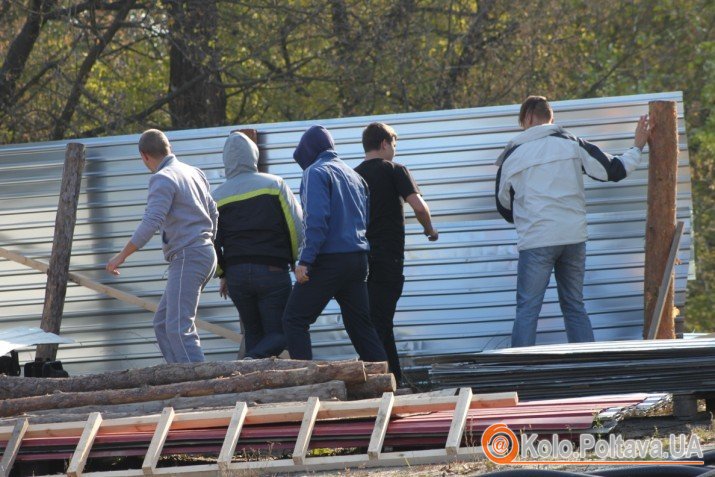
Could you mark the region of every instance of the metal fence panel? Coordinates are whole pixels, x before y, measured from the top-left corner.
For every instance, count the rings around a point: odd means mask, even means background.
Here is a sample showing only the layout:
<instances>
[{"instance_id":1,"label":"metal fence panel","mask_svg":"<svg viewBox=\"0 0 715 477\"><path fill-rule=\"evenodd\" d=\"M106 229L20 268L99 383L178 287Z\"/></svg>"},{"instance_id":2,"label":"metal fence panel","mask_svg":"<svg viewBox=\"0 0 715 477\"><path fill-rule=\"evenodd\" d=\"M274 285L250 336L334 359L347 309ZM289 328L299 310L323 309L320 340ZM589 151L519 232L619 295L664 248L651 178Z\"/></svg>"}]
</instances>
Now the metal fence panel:
<instances>
[{"instance_id":1,"label":"metal fence panel","mask_svg":"<svg viewBox=\"0 0 715 477\"><path fill-rule=\"evenodd\" d=\"M340 154L352 168L362 160L361 129L374 119L390 123L399 133L397 161L409 166L431 208L441 240L428 243L408 206L404 292L395 317L399 353L409 365L411 358L432 354L479 351L507 346L514 315L517 253L515 228L499 218L494 205L495 160L508 140L518 134L518 105L243 126L258 129L262 169L284 177L297 194L301 173L291 154L303 131L311 124L321 123L332 131ZM87 164L83 178L70 268L112 286L157 302L164 290L164 265L158 236L128 260L118 278L107 275L103 268L107 260L125 244L143 214L149 175L137 155L137 135L81 140L87 147ZM641 339L643 320L643 278L648 156L630 177L618 183L599 183L586 178L589 235L585 297L597 340ZM77 344L61 346L58 357L73 374L151 365L161 361L151 325L152 314L70 283L62 323L62 334L74 339ZM39 259L49 259L66 142L48 142L0 147L0 245ZM684 305L691 243L690 229L691 201L689 163L681 92L553 102L557 123L615 155L631 147L637 116L647 112L650 100L675 100L678 104L680 151L678 182L678 218L686 223L675 273L676 306ZM0 328L40 325L45 277L17 263L0 261ZM238 126L168 132L174 150L183 161L202 168L215 188L224 178L221 152L226 135ZM335 359L356 356L344 330L338 306L332 301L311 329L315 358ZM566 339L553 281L547 291L539 325L538 344L565 343ZM216 279L204 290L199 316L239 331L236 309L218 296ZM233 359L238 348L233 342L202 332L202 343L208 360Z\"/></svg>"}]
</instances>

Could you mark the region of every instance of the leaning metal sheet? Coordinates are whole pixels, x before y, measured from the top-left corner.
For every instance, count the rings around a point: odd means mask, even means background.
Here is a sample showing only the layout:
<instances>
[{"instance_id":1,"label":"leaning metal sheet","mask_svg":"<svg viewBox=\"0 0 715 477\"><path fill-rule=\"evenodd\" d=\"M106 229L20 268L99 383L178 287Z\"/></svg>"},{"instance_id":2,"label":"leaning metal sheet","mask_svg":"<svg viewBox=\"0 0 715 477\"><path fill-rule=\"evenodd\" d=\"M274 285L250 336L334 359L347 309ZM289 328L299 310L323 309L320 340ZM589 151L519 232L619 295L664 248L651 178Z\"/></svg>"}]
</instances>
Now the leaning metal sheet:
<instances>
[{"instance_id":1,"label":"leaning metal sheet","mask_svg":"<svg viewBox=\"0 0 715 477\"><path fill-rule=\"evenodd\" d=\"M168 134L176 153L185 161L204 169L214 188L224 180L221 152L225 136L233 129L249 126L260 131L261 169L282 176L296 192L302 175L291 154L302 132L311 124L322 123L334 133L338 151L352 168L361 161L360 129L375 119L392 124L399 133L398 159L411 169L433 213L441 235L438 243L427 242L409 209L404 293L395 316L398 348L407 365L416 357L437 354L473 352L507 346L514 316L516 265L515 230L496 214L493 195L496 157L509 139L518 133L518 105L312 121L237 126L172 132ZM138 158L135 135L81 140L88 148L72 252L72 270L147 299L159 300L164 286L164 265L158 236L127 261L120 277L111 277L102 270L107 259L125 244L143 213L149 176ZM597 340L640 340L643 320L643 274L648 152L632 176L618 183L599 183L586 178L589 235L585 297ZM72 374L150 365L161 361L148 312L72 284L68 287L61 332L77 343L60 347L59 357ZM66 141L0 146L0 246L43 260L49 258ZM675 270L676 305L683 306L690 259L691 196L688 153L681 92L553 102L557 123L616 155L631 146L637 117L647 111L649 100L677 100L680 137L677 212L686 225ZM18 264L0 260L0 323L4 326L38 326L44 298L44 276ZM337 303L331 302L311 330L315 357L333 359L356 356L343 328ZM538 344L564 343L565 335L553 281L547 291L539 327ZM211 282L202 297L200 317L238 330L237 313L230 303L218 297L216 280ZM201 340L209 361L235 358L236 344L204 332Z\"/></svg>"}]
</instances>

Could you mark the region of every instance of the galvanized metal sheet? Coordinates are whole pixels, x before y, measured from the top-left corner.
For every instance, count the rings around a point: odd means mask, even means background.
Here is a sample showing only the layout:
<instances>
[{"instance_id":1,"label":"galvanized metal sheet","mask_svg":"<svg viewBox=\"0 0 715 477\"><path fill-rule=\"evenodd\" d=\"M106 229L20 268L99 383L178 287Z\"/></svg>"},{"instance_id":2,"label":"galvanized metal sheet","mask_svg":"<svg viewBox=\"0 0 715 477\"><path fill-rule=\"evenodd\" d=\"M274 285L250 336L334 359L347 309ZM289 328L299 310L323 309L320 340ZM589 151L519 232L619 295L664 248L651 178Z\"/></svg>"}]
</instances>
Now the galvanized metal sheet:
<instances>
[{"instance_id":1,"label":"galvanized metal sheet","mask_svg":"<svg viewBox=\"0 0 715 477\"><path fill-rule=\"evenodd\" d=\"M305 128L319 122L332 131L340 154L353 168L362 160L361 128L376 119L394 125L399 135L397 161L410 167L431 209L440 234L439 242L427 243L409 208L404 292L395 317L398 349L407 366L418 356L456 352L465 353L508 346L514 314L517 251L514 227L500 219L494 205L495 159L507 142L520 131L517 122L519 105L283 123L247 125L169 132L174 150L183 161L202 168L215 188L225 180L221 152L226 135L235 128L255 128L260 132L261 168L282 176L297 193L301 173L291 154ZM84 139L88 155L81 191L72 254L72 269L141 297L158 300L163 292L165 267L158 237L128 260L120 277L111 277L102 270L107 260L126 243L143 213L149 176L137 155L137 135ZM585 289L586 304L598 340L629 340L642 338L644 242L648 155L630 177L618 183L599 183L586 178L589 240ZM76 340L77 344L64 346L58 356L72 374L149 365L161 362L151 323L151 314L82 288L69 285L61 333ZM39 259L49 258L66 142L50 142L0 147L0 245ZM681 150L678 172L678 216L686 225L675 269L676 306L683 306L690 259L691 189L681 92L554 102L556 122L613 154L624 152L632 143L637 116L646 112L650 100L677 100ZM15 263L0 261L0 324L7 326L38 326L44 298L44 276ZM311 329L315 358L335 359L356 356L343 327L338 306L333 301ZM549 284L539 325L538 344L566 342L554 283ZM237 311L217 295L217 281L211 282L201 300L200 317L238 330ZM203 332L202 343L208 360L232 359L236 353L236 344Z\"/></svg>"},{"instance_id":2,"label":"galvanized metal sheet","mask_svg":"<svg viewBox=\"0 0 715 477\"><path fill-rule=\"evenodd\" d=\"M38 328L15 327L13 328L0 330L0 356L18 349L40 344L66 344L74 342L71 338L62 337L55 334L46 332Z\"/></svg>"}]
</instances>

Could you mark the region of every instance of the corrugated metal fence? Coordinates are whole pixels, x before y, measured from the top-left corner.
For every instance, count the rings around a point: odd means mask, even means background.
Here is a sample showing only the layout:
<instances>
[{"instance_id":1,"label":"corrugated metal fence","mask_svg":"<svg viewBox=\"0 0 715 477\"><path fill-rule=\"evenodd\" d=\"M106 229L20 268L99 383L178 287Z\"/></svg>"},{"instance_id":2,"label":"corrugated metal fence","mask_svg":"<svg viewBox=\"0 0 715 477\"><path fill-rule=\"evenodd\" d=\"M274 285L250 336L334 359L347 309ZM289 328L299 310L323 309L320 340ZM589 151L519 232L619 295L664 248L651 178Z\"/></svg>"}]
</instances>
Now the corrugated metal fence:
<instances>
[{"instance_id":1,"label":"corrugated metal fence","mask_svg":"<svg viewBox=\"0 0 715 477\"><path fill-rule=\"evenodd\" d=\"M398 347L403 358L455 352L469 352L508 346L514 313L517 251L514 227L498 217L494 204L495 159L508 140L518 133L518 105L327 120L319 121L333 132L340 155L354 168L362 159L361 128L375 119L394 125L399 135L397 161L409 166L432 210L440 235L440 241L429 244L409 211L404 292L396 316ZM117 279L102 270L107 260L126 243L144 211L149 175L137 155L137 135L83 140L88 154L80 199L70 269L145 298L159 301L164 285L164 265L158 236L128 260ZM597 340L641 339L643 316L644 233L646 212L647 156L632 176L619 183L599 183L586 178L589 231L585 297ZM76 345L63 345L58 356L72 374L150 365L161 361L151 325L151 314L77 286L69 285L61 333L76 340ZM38 259L49 260L64 156L64 141L0 147L0 245ZM631 146L637 117L647 111L648 100L677 100L680 134L678 217L687 223L676 269L676 305L683 305L690 253L690 217L691 197L688 153L681 92L554 102L556 122L616 155ZM40 325L45 277L18 264L0 260L0 328ZM302 132L315 121L241 126L258 129L263 170L282 176L297 193L301 170L292 160L292 152ZM174 151L184 161L203 169L214 187L223 182L222 148L226 135L236 127L169 132ZM343 329L337 305L332 301L311 331L316 358L336 359L355 356ZM201 301L200 317L238 330L237 313L231 304L218 297L216 279L208 286ZM539 326L539 344L566 341L553 282L547 292ZM234 343L202 332L202 343L209 360L232 359L238 349Z\"/></svg>"}]
</instances>

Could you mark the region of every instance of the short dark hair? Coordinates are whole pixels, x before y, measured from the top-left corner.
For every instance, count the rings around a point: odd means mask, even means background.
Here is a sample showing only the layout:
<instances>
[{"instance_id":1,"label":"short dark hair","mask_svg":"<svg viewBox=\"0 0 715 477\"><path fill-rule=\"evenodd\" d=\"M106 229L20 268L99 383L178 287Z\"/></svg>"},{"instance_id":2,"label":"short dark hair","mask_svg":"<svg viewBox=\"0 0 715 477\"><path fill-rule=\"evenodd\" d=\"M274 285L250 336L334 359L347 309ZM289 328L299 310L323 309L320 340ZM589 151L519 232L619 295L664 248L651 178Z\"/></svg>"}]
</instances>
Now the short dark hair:
<instances>
[{"instance_id":1,"label":"short dark hair","mask_svg":"<svg viewBox=\"0 0 715 477\"><path fill-rule=\"evenodd\" d=\"M550 121L553 117L553 111L545 97L531 95L521 105L519 116L519 125L523 127L526 121L526 117L530 114L539 118Z\"/></svg>"},{"instance_id":2,"label":"short dark hair","mask_svg":"<svg viewBox=\"0 0 715 477\"><path fill-rule=\"evenodd\" d=\"M397 135L394 129L388 125L380 122L373 122L366 127L363 131L362 138L362 143L364 151L367 152L380 149L380 146L383 140L393 141L393 138L397 140Z\"/></svg>"},{"instance_id":3,"label":"short dark hair","mask_svg":"<svg viewBox=\"0 0 715 477\"><path fill-rule=\"evenodd\" d=\"M140 152L144 153L152 157L158 157L163 158L171 153L171 147L168 139L164 133L157 129L149 129L143 133L139 140L138 147Z\"/></svg>"}]
</instances>

